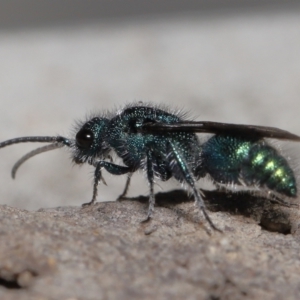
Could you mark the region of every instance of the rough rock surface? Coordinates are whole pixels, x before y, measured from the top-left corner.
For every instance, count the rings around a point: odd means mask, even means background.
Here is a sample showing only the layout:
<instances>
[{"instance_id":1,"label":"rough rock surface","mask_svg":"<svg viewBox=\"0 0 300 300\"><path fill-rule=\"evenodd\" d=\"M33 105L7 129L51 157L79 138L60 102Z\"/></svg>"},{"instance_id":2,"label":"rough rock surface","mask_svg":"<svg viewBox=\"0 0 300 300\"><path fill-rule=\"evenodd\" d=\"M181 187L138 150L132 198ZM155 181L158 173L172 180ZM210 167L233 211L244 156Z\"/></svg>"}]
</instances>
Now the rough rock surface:
<instances>
[{"instance_id":1,"label":"rough rock surface","mask_svg":"<svg viewBox=\"0 0 300 300\"><path fill-rule=\"evenodd\" d=\"M215 195L209 195L210 215L215 224L223 233L211 232L199 213L183 192L176 191L157 195L158 201L153 220L141 224L146 215L147 206L143 197L119 202L98 203L90 207L61 207L30 212L6 206L0 206L1 237L0 252L0 299L212 299L299 299L300 291L300 251L298 222L299 216L298 209L282 207L262 201L244 198L247 207L235 204L224 207ZM288 234L270 231L272 230L283 231Z\"/></svg>"}]
</instances>

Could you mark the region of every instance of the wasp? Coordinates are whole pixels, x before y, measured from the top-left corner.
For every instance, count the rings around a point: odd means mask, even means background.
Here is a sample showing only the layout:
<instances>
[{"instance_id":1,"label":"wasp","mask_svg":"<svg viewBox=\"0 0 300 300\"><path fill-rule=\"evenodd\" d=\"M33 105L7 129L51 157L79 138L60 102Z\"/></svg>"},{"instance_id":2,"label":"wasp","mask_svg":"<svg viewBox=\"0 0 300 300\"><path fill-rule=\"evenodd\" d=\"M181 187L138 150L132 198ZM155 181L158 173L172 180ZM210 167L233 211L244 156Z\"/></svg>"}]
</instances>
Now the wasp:
<instances>
[{"instance_id":1,"label":"wasp","mask_svg":"<svg viewBox=\"0 0 300 300\"><path fill-rule=\"evenodd\" d=\"M227 189L230 185L243 186L250 189L256 187L270 198L280 203L285 203L285 198L296 198L298 190L295 174L287 159L273 146L265 138L295 141L300 141L300 137L287 131L271 127L222 123L206 121L192 121L186 120L183 114L152 105L146 105L142 103L133 103L116 112L96 115L83 122L77 123L73 136L69 138L61 136L35 136L14 138L0 143L0 148L19 143L30 142L48 143L47 145L33 150L16 162L12 169L12 177L14 178L19 167L28 159L38 154L59 148L66 147L70 149L72 161L76 164L82 164L87 163L95 168L92 200L82 206L94 204L97 197L99 181L106 183L101 173L103 169L113 175L119 175L128 174L128 178L121 198L126 196L132 174L138 170L144 170L149 184L149 205L146 221L150 218L154 211L155 200L154 185L156 179L164 181L174 178L188 187L194 196L195 204L202 212L206 220L213 229L218 230L207 213L201 192L196 185L197 181L208 175L218 189ZM213 135L201 144L196 133L209 133ZM114 163L111 157L114 152L121 160L121 164Z\"/></svg>"}]
</instances>

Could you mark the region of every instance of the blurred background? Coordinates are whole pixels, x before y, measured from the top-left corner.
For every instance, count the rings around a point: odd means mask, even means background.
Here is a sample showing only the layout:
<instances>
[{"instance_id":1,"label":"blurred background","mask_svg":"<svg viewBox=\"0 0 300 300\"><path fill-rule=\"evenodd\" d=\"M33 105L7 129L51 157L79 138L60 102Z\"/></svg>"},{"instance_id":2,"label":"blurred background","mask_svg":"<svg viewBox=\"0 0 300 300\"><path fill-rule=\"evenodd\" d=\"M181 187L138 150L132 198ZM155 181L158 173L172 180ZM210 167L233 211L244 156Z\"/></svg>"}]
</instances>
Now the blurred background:
<instances>
[{"instance_id":1,"label":"blurred background","mask_svg":"<svg viewBox=\"0 0 300 300\"><path fill-rule=\"evenodd\" d=\"M133 101L145 101L183 108L200 120L207 120L262 125L279 127L300 134L300 6L299 1L246 0L242 1L207 0L197 1L171 1L107 0L89 1L67 0L62 1L10 0L0 1L0 140L29 135L69 135L75 120L85 119L90 112L110 110ZM92 192L93 168L72 166L68 152L61 149L42 154L25 163L18 172L16 180L10 179L10 170L15 161L39 144L23 144L1 149L0 172L0 203L30 209L70 205L79 205L90 200ZM122 191L127 177L104 175L108 186L100 185L98 200L114 200ZM129 195L149 194L143 174L134 174ZM161 182L163 190L169 188Z\"/></svg>"}]
</instances>

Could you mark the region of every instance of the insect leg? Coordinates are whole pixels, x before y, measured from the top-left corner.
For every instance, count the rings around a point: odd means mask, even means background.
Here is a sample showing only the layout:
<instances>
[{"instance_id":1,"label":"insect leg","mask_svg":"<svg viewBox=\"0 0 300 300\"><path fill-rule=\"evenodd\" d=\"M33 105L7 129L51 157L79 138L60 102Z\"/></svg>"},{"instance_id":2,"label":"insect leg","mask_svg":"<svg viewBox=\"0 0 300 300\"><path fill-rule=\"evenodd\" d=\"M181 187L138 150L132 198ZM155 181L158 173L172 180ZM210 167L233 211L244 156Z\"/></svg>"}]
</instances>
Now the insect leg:
<instances>
[{"instance_id":1,"label":"insect leg","mask_svg":"<svg viewBox=\"0 0 300 300\"><path fill-rule=\"evenodd\" d=\"M88 206L94 204L94 201L95 203L98 192L98 188L97 190L98 184L102 176L101 170L102 166L100 161L96 166L95 172L94 174L94 178L93 193L92 200L89 202L82 204L82 207Z\"/></svg>"},{"instance_id":2,"label":"insect leg","mask_svg":"<svg viewBox=\"0 0 300 300\"><path fill-rule=\"evenodd\" d=\"M102 168L106 168L104 169L110 173L110 174L115 175L121 175L126 174L133 171L132 170L132 169L128 167L124 166L121 166L110 162L104 161L99 161L101 162L97 162L97 167L100 164Z\"/></svg>"},{"instance_id":3,"label":"insect leg","mask_svg":"<svg viewBox=\"0 0 300 300\"><path fill-rule=\"evenodd\" d=\"M122 175L132 171L132 169L128 167L118 165L105 161L99 161L94 164L95 168L94 178L93 193L92 200L89 202L82 205L83 207L86 206L93 204L96 200L98 192L98 184L101 179L105 182L102 176L101 169L104 168L110 173L114 175Z\"/></svg>"},{"instance_id":4,"label":"insect leg","mask_svg":"<svg viewBox=\"0 0 300 300\"><path fill-rule=\"evenodd\" d=\"M155 202L154 190L153 185L154 187L154 178L153 161L152 152L150 151L148 151L147 156L147 176L150 188L149 201L149 205L148 209L147 218L141 222L146 222L150 220L152 213L153 215Z\"/></svg>"},{"instance_id":5,"label":"insect leg","mask_svg":"<svg viewBox=\"0 0 300 300\"><path fill-rule=\"evenodd\" d=\"M170 144L174 155L177 162L182 172L184 179L191 188L192 188L195 200L195 203L202 212L206 220L213 229L217 231L220 231L214 224L210 218L206 211L206 208L203 200L200 194L195 186L195 180L193 175L186 162L185 161L184 157L180 154L180 152L174 144L170 140L169 142Z\"/></svg>"},{"instance_id":6,"label":"insect leg","mask_svg":"<svg viewBox=\"0 0 300 300\"><path fill-rule=\"evenodd\" d=\"M117 199L119 201L120 201L125 198L126 195L128 191L131 179L131 178L133 174L131 171L130 174L129 172L127 178L126 182L125 187L122 193Z\"/></svg>"}]
</instances>

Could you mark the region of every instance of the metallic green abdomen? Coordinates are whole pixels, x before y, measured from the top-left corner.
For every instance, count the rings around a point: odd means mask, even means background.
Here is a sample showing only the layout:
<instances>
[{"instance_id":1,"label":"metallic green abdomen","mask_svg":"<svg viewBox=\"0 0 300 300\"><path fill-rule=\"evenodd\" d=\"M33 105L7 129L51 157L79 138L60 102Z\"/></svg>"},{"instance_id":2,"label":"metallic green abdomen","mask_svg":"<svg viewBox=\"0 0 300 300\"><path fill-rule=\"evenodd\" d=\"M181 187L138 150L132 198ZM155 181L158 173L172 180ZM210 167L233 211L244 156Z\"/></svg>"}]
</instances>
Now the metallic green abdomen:
<instances>
[{"instance_id":1,"label":"metallic green abdomen","mask_svg":"<svg viewBox=\"0 0 300 300\"><path fill-rule=\"evenodd\" d=\"M204 172L209 174L217 182L227 184L233 183L238 184L243 184L250 186L266 187L272 191L291 197L296 197L297 193L297 188L294 173L285 158L279 154L277 150L272 147L262 140L251 140L239 137L231 136L220 136L216 135L211 138L203 145L202 158L202 165Z\"/></svg>"}]
</instances>

